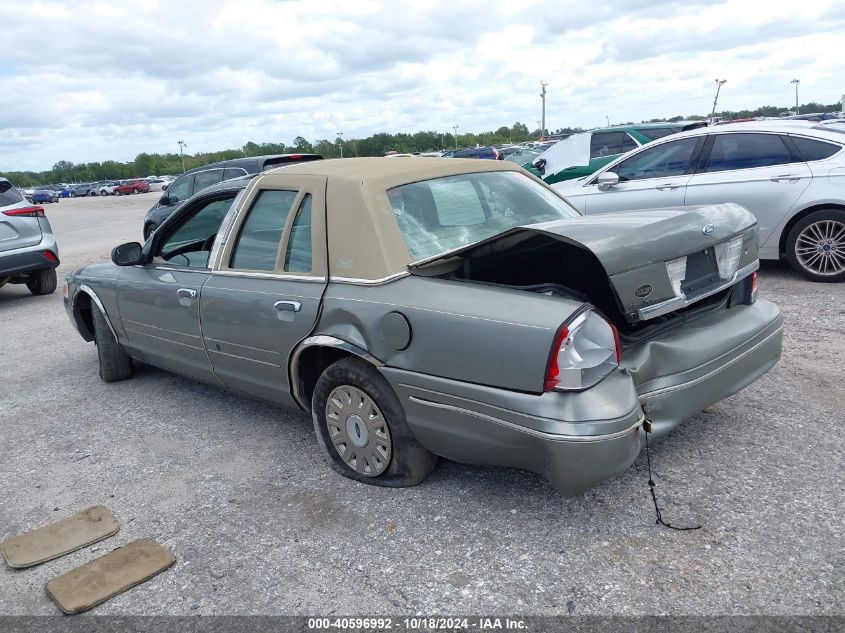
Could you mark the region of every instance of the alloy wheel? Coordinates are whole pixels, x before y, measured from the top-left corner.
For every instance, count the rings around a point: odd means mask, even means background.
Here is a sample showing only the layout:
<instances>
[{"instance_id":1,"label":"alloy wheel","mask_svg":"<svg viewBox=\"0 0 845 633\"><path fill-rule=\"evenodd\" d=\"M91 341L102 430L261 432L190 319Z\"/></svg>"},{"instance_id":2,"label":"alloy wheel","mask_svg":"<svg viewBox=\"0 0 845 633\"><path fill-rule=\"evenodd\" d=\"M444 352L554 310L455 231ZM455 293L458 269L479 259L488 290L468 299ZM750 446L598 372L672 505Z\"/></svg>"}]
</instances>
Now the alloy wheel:
<instances>
[{"instance_id":1,"label":"alloy wheel","mask_svg":"<svg viewBox=\"0 0 845 633\"><path fill-rule=\"evenodd\" d=\"M392 441L388 425L376 403L362 389L349 385L340 385L330 392L326 405L326 423L331 441L338 454L348 466L360 474L369 477L375 477L383 473L389 465L392 452Z\"/></svg>"},{"instance_id":2,"label":"alloy wheel","mask_svg":"<svg viewBox=\"0 0 845 633\"><path fill-rule=\"evenodd\" d=\"M817 221L805 227L798 236L795 245L795 255L800 264L809 271L822 276L832 276L842 274L845 270L845 223L835 220L826 219Z\"/></svg>"}]
</instances>

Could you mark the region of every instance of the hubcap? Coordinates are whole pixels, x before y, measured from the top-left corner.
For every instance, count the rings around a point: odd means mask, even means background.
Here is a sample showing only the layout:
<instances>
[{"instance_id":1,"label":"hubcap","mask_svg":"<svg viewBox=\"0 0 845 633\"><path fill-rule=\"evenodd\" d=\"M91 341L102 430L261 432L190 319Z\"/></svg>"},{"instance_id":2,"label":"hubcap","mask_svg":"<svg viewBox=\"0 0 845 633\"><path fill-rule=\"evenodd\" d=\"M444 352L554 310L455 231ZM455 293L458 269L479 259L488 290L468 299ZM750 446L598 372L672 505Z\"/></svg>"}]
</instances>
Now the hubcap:
<instances>
[{"instance_id":1,"label":"hubcap","mask_svg":"<svg viewBox=\"0 0 845 633\"><path fill-rule=\"evenodd\" d=\"M326 407L326 422L329 436L336 451L346 464L361 475L375 477L383 473L389 464L392 452L392 442L388 426L375 402L363 391L351 385L341 385L330 392Z\"/></svg>"},{"instance_id":2,"label":"hubcap","mask_svg":"<svg viewBox=\"0 0 845 633\"><path fill-rule=\"evenodd\" d=\"M837 275L845 272L845 223L834 220L822 220L807 226L799 235L796 241L795 250L796 258L806 269L818 275L827 276Z\"/></svg>"}]
</instances>

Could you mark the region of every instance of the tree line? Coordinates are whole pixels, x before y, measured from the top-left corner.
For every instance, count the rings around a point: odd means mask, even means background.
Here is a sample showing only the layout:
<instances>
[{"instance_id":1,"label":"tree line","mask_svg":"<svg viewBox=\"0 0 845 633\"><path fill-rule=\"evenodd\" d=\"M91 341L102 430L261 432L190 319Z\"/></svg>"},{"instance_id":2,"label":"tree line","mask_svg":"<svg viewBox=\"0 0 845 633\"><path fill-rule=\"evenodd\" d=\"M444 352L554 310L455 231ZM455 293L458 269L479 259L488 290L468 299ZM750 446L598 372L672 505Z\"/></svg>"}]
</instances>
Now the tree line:
<instances>
[{"instance_id":1,"label":"tree line","mask_svg":"<svg viewBox=\"0 0 845 633\"><path fill-rule=\"evenodd\" d=\"M186 170L223 160L268 154L295 153L316 153L328 158L374 156L383 156L388 152L412 153L481 145L494 145L534 140L549 134L568 134L584 131L580 128L560 128L542 133L538 128L530 131L527 125L516 121L511 127L503 126L494 131L458 133L457 138L452 132L422 131L414 133L379 133L360 139L319 139L312 143L300 135L295 137L290 145L280 142L248 142L242 148L182 155L178 153L140 153L132 161L122 162L110 160L101 162L75 163L65 160L58 161L51 169L39 172L29 171L9 171L0 174L20 188L62 182L89 182L146 177L152 175L179 174ZM790 107L765 106L754 110L722 111L715 114L725 119L748 118L760 116L779 116ZM813 102L800 106L800 112L832 112L841 110L840 104L824 105ZM679 115L668 119L654 119L645 122L707 119L709 115ZM635 124L630 122L612 122L611 125Z\"/></svg>"}]
</instances>

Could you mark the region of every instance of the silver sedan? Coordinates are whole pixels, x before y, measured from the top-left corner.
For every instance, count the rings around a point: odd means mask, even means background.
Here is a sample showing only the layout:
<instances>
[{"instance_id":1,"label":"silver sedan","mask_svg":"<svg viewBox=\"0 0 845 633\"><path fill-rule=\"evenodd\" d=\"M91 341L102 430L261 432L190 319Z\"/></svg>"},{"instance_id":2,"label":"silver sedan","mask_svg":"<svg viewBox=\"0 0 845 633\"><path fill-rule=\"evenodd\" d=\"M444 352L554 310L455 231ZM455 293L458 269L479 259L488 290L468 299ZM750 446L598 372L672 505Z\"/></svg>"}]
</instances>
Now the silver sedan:
<instances>
[{"instance_id":1,"label":"silver sedan","mask_svg":"<svg viewBox=\"0 0 845 633\"><path fill-rule=\"evenodd\" d=\"M788 259L793 268L813 281L838 282L845 279L845 124L801 121L759 121L704 128L671 136L628 153L587 178L552 185L582 212L590 215L617 211L734 202L750 210L758 219L761 259Z\"/></svg>"}]
</instances>

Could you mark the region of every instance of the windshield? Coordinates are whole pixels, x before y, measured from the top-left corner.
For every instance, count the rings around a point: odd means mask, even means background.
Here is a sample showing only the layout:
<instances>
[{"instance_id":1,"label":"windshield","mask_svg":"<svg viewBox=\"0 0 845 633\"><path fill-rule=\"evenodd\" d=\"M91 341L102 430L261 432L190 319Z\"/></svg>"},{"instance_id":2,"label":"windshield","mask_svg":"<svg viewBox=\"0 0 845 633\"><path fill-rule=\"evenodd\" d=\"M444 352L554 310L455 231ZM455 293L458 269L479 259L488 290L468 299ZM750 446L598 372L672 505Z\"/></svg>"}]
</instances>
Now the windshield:
<instances>
[{"instance_id":1,"label":"windshield","mask_svg":"<svg viewBox=\"0 0 845 633\"><path fill-rule=\"evenodd\" d=\"M390 189L387 193L406 245L414 261L427 259L483 240L518 226L577 216L578 212L554 193L522 173L511 171L498 171L451 176L408 184Z\"/></svg>"}]
</instances>

